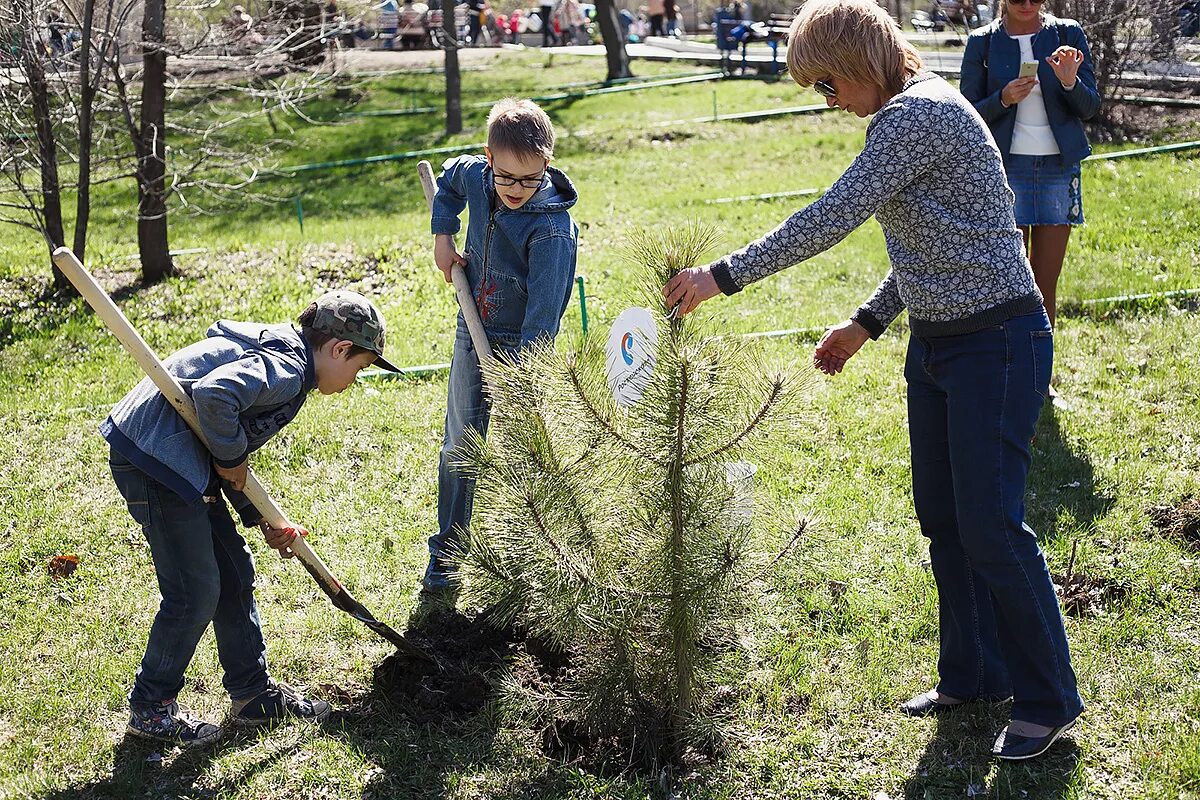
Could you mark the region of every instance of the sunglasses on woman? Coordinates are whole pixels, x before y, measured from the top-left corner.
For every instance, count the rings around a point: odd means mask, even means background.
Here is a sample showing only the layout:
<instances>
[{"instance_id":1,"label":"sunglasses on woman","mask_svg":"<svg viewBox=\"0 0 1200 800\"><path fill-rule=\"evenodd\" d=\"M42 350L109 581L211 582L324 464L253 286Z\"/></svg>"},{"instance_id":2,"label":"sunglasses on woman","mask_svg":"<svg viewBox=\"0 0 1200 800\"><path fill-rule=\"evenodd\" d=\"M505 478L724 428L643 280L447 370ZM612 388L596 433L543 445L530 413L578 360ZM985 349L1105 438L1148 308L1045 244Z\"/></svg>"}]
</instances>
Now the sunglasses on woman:
<instances>
[{"instance_id":1,"label":"sunglasses on woman","mask_svg":"<svg viewBox=\"0 0 1200 800\"><path fill-rule=\"evenodd\" d=\"M1018 6L1028 4L1036 6L1037 5L1041 5L1045 0L1007 0L1011 5Z\"/></svg>"},{"instance_id":2,"label":"sunglasses on woman","mask_svg":"<svg viewBox=\"0 0 1200 800\"><path fill-rule=\"evenodd\" d=\"M815 91L824 97L829 98L835 98L837 94L836 90L832 85L830 81L822 80L816 80L813 85ZM1040 3L1042 0L1038 0Z\"/></svg>"}]
</instances>

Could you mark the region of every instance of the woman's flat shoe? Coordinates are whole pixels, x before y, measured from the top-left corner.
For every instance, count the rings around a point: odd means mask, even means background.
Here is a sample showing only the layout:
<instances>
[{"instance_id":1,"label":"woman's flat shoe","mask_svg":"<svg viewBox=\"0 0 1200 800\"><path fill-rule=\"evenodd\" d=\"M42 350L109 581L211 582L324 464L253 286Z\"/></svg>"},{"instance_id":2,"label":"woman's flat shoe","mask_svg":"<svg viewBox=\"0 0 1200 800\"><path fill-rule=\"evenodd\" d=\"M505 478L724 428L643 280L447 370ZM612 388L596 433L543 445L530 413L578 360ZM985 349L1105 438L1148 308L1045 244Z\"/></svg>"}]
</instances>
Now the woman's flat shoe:
<instances>
[{"instance_id":1,"label":"woman's flat shoe","mask_svg":"<svg viewBox=\"0 0 1200 800\"><path fill-rule=\"evenodd\" d=\"M1023 760L1033 758L1041 755L1066 732L1074 726L1076 720L1072 720L1064 725L1052 728L1045 736L1037 737L1029 737L1009 733L1007 725L1001 732L995 742L991 752L994 757L1004 760Z\"/></svg>"},{"instance_id":2,"label":"woman's flat shoe","mask_svg":"<svg viewBox=\"0 0 1200 800\"><path fill-rule=\"evenodd\" d=\"M942 703L933 699L930 692L924 692L901 704L900 709L904 714L915 717L921 717L939 713L963 705L963 702L951 703Z\"/></svg>"}]
</instances>

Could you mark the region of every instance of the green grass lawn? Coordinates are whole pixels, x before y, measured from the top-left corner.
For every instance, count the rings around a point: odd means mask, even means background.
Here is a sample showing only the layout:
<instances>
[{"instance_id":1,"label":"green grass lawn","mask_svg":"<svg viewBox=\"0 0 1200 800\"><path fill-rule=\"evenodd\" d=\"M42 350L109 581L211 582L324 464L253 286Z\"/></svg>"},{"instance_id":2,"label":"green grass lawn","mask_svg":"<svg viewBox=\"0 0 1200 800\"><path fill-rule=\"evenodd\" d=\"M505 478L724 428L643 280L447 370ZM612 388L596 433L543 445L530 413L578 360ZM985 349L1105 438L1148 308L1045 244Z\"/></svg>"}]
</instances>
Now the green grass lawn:
<instances>
[{"instance_id":1,"label":"green grass lawn","mask_svg":"<svg viewBox=\"0 0 1200 800\"><path fill-rule=\"evenodd\" d=\"M776 453L783 468L758 474L762 501L783 502L813 518L812 534L763 589L760 609L746 627L733 738L723 758L680 774L683 796L710 798L1050 798L1200 798L1200 545L1158 531L1148 511L1200 497L1200 318L1191 307L1144 304L1119 314L1064 314L1057 337L1057 383L1073 408L1043 414L1035 445L1028 511L1054 573L1064 573L1074 549L1074 571L1128 588L1128 601L1066 620L1087 712L1071 737L1035 764L998 766L985 757L1006 708L957 711L936 721L902 718L893 707L934 680L937 638L935 590L911 504L902 371L904 324L864 349L842 376L818 381L808 444ZM195 755L162 754L123 739L127 695L158 600L148 549L111 483L96 425L140 376L135 365L80 302L22 306L46 272L41 244L13 228L0 238L0 423L0 597L0 798L413 798L660 797L657 776L593 772L543 755L536 735L487 713L426 726L371 694L372 671L391 647L330 605L298 564L279 560L251 535L259 570L258 596L274 675L335 700L339 722L318 730L295 724ZM101 191L89 260L146 340L162 354L197 339L216 318L285 320L327 287L350 286L378 298L388 321L393 362L420 365L449 360L453 298L434 267L415 163L403 162L266 181L280 202L212 208L209 215L172 217L174 248L206 247L208 254L180 257L181 276L149 289L136 285L135 239L124 186ZM650 124L711 114L714 90L721 113L817 101L788 83L730 82L664 88L546 104L561 131L599 131L560 139L558 160L580 188L581 266L595 335L620 312L631 269L621 254L631 231L696 219L718 225L730 249L774 226L805 199L710 205L708 198L828 186L859 150L866 124L845 115L790 117L759 123ZM444 375L419 381L361 382L339 397L313 397L298 420L254 458L255 469L291 516L311 528L314 548L376 616L402 629L412 607L436 513L436 469L446 389ZM1085 164L1086 225L1073 237L1059 294L1063 301L1200 286L1200 159L1176 156ZM882 236L873 221L829 252L736 296L704 306L714 333L818 326L844 319L887 272ZM477 110L460 138L444 139L437 114L294 126L279 163L296 164L481 140L485 110ZM602 62L517 55L486 72L464 73L465 102L541 92L599 76ZM205 637L180 700L200 715L219 721L227 708L213 641ZM359 109L438 105L439 75L406 75L368 82ZM770 358L806 361L813 337L766 341ZM77 553L80 569L65 579L47 573L50 557ZM264 122L241 131L248 143L271 136ZM302 192L306 218L301 235L290 198ZM581 314L572 302L563 331L577 333ZM310 111L332 120L341 108L328 101ZM638 72L678 70L638 63Z\"/></svg>"}]
</instances>

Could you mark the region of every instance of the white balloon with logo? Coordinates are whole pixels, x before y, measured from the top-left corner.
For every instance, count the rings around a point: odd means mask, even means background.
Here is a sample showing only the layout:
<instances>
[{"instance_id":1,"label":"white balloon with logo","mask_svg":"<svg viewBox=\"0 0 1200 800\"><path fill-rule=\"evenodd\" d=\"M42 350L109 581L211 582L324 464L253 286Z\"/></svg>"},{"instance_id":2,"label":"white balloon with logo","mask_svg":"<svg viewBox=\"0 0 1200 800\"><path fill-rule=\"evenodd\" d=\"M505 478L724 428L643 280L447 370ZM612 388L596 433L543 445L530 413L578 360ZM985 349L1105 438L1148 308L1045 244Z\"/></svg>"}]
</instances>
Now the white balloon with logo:
<instances>
[{"instance_id":1,"label":"white balloon with logo","mask_svg":"<svg viewBox=\"0 0 1200 800\"><path fill-rule=\"evenodd\" d=\"M612 325L606 346L607 368L607 381L617 403L623 406L630 406L639 401L652 378L655 365L658 342L658 328L651 311L640 306L624 310Z\"/></svg>"}]
</instances>

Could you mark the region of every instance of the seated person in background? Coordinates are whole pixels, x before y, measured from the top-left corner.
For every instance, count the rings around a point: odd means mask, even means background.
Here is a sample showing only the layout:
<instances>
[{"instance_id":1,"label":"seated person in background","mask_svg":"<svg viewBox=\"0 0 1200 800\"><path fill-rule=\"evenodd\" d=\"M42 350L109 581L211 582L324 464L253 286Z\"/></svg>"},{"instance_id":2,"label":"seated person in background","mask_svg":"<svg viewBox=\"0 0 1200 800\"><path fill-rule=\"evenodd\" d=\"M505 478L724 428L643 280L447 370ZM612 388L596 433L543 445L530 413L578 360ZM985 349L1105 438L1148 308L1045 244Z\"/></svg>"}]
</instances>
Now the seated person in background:
<instances>
[{"instance_id":1,"label":"seated person in background","mask_svg":"<svg viewBox=\"0 0 1200 800\"><path fill-rule=\"evenodd\" d=\"M417 49L423 47L428 34L428 25L429 9L426 4L409 0L405 0L399 11L398 32L402 49Z\"/></svg>"},{"instance_id":2,"label":"seated person in background","mask_svg":"<svg viewBox=\"0 0 1200 800\"><path fill-rule=\"evenodd\" d=\"M248 14L243 6L239 4L232 7L228 16L221 20L229 41L242 44L261 45L264 40L261 34L254 30L254 22L252 17Z\"/></svg>"},{"instance_id":3,"label":"seated person in background","mask_svg":"<svg viewBox=\"0 0 1200 800\"><path fill-rule=\"evenodd\" d=\"M382 49L393 50L399 23L399 13L398 8L394 0L383 0L377 7L377 28L382 44Z\"/></svg>"}]
</instances>

